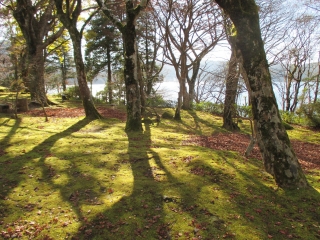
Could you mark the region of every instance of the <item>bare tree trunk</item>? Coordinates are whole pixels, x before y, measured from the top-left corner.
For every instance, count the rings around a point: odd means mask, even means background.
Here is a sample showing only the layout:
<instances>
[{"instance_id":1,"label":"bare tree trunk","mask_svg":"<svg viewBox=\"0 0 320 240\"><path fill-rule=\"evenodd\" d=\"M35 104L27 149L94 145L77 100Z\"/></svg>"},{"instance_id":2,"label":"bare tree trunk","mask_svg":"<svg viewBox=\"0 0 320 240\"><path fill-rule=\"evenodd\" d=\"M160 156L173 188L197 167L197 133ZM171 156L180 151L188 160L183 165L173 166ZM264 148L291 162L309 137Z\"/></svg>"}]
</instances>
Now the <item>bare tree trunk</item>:
<instances>
[{"instance_id":1,"label":"bare tree trunk","mask_svg":"<svg viewBox=\"0 0 320 240\"><path fill-rule=\"evenodd\" d=\"M180 92L179 90L178 97L177 106L175 112L174 118L175 120L179 120L180 122L181 118L181 113L182 99L181 86L180 88Z\"/></svg>"},{"instance_id":2,"label":"bare tree trunk","mask_svg":"<svg viewBox=\"0 0 320 240\"><path fill-rule=\"evenodd\" d=\"M141 110L141 115L143 116L145 114L146 106L146 98L144 90L144 84L142 74L141 64L140 61L138 51L136 51L136 55L137 73L137 78L139 85L140 92ZM137 43L136 45L136 49L138 49Z\"/></svg>"},{"instance_id":3,"label":"bare tree trunk","mask_svg":"<svg viewBox=\"0 0 320 240\"><path fill-rule=\"evenodd\" d=\"M259 23L258 8L254 0L242 0L241 2L237 0L215 0L227 13L235 25L237 32L237 45L241 52L243 62L243 66L247 74L251 91L253 119L256 124L256 132L258 144L263 157L264 164L266 171L274 177L276 182L279 187L292 189L303 188L309 186L296 156L291 146L289 138L281 121L274 93L272 87L271 78L261 36Z\"/></svg>"},{"instance_id":4,"label":"bare tree trunk","mask_svg":"<svg viewBox=\"0 0 320 240\"><path fill-rule=\"evenodd\" d=\"M70 35L73 43L74 55L74 59L76 67L77 79L79 87L81 97L86 116L86 117L90 118L97 119L101 118L101 116L95 107L91 96L90 90L87 84L86 76L85 71L85 67L83 61L81 50L81 39L76 32L70 33Z\"/></svg>"},{"instance_id":5,"label":"bare tree trunk","mask_svg":"<svg viewBox=\"0 0 320 240\"><path fill-rule=\"evenodd\" d=\"M136 44L136 33L135 24L140 12L147 6L149 0L143 0L135 8L132 0L127 0L125 4L126 4L126 23L124 24L120 21L116 19L109 9L104 4L101 0L96 0L99 5L102 9L105 15L112 21L122 34L124 44L125 56L124 55L125 61L124 72L126 91L127 110L127 114L126 131L142 131L141 112L141 106L140 91L138 79L138 70L137 68L138 64Z\"/></svg>"},{"instance_id":6,"label":"bare tree trunk","mask_svg":"<svg viewBox=\"0 0 320 240\"><path fill-rule=\"evenodd\" d=\"M235 111L236 111L235 107L236 101L235 101L237 93L238 84L239 76L238 61L234 44L231 43L231 54L229 62L228 74L226 80L226 91L224 104L223 121L223 128L228 129L226 130L234 131L239 130L239 129L238 125L232 120L235 116Z\"/></svg>"},{"instance_id":7,"label":"bare tree trunk","mask_svg":"<svg viewBox=\"0 0 320 240\"><path fill-rule=\"evenodd\" d=\"M85 72L85 68L82 55L81 48L81 44L82 32L86 24L83 26L81 31L78 31L77 24L78 18L82 10L81 1L77 1L75 8L73 10L72 14L70 14L70 9L67 10L67 13L64 12L63 4L63 0L54 0L56 5L57 13L58 11L58 16L60 20L68 31L72 41L74 54L74 59L76 67L77 78L81 97L86 116L88 118L97 119L101 118L101 116L95 107L92 99L90 91L88 86ZM71 6L69 0L67 0L67 6ZM88 21L92 16L91 16L86 20ZM72 15L72 18L69 17Z\"/></svg>"},{"instance_id":8,"label":"bare tree trunk","mask_svg":"<svg viewBox=\"0 0 320 240\"><path fill-rule=\"evenodd\" d=\"M188 77L189 94L189 105L192 106L195 96L195 85L198 75L200 67L201 59L200 57L199 59L198 59L194 61L192 71L193 69L192 75L190 79Z\"/></svg>"},{"instance_id":9,"label":"bare tree trunk","mask_svg":"<svg viewBox=\"0 0 320 240\"><path fill-rule=\"evenodd\" d=\"M286 83L286 87L285 98L286 104L285 108L287 112L288 111L290 110L291 102L291 91L292 79L292 75L291 77L289 72L286 80L287 81Z\"/></svg>"},{"instance_id":10,"label":"bare tree trunk","mask_svg":"<svg viewBox=\"0 0 320 240\"><path fill-rule=\"evenodd\" d=\"M66 91L67 75L66 59L66 55L67 54L63 53L63 61L60 65L61 70L62 74L62 85L63 91Z\"/></svg>"},{"instance_id":11,"label":"bare tree trunk","mask_svg":"<svg viewBox=\"0 0 320 240\"><path fill-rule=\"evenodd\" d=\"M112 84L112 78L111 61L110 45L108 45L107 50L107 64L108 68L107 73L108 92L108 97L110 105L111 104L113 103L113 94L112 89L113 91Z\"/></svg>"},{"instance_id":12,"label":"bare tree trunk","mask_svg":"<svg viewBox=\"0 0 320 240\"><path fill-rule=\"evenodd\" d=\"M313 103L315 104L317 102L318 94L320 79L320 51L319 51L318 66L318 73L316 81L316 85L314 93L315 96L314 97Z\"/></svg>"},{"instance_id":13,"label":"bare tree trunk","mask_svg":"<svg viewBox=\"0 0 320 240\"><path fill-rule=\"evenodd\" d=\"M142 131L141 112L140 89L138 79L138 71L137 67L138 65L137 61L136 36L135 23L136 15L129 12L128 9L133 9L133 5L132 1L126 1L126 7L128 16L127 17L127 23L125 27L122 32L124 41L125 49L125 67L124 71L126 90L127 111L127 115L126 130Z\"/></svg>"}]
</instances>

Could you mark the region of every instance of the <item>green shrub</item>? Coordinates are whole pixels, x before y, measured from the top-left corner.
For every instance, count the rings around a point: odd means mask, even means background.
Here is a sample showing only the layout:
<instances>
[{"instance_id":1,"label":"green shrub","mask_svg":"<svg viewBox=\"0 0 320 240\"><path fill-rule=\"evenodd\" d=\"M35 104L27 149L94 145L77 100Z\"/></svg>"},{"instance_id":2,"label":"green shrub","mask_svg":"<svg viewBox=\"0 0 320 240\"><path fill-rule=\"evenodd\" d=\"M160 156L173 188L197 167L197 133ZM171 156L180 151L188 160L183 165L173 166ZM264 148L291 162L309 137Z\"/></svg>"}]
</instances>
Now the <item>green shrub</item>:
<instances>
[{"instance_id":1,"label":"green shrub","mask_svg":"<svg viewBox=\"0 0 320 240\"><path fill-rule=\"evenodd\" d=\"M80 98L80 90L79 86L70 86L72 87L68 87L67 90L62 93L63 94L67 95L70 98L76 99Z\"/></svg>"},{"instance_id":2,"label":"green shrub","mask_svg":"<svg viewBox=\"0 0 320 240\"><path fill-rule=\"evenodd\" d=\"M305 104L301 105L301 106L298 112L300 115L304 115L302 116L307 119L307 125L311 127L320 128L320 102L315 102L317 103Z\"/></svg>"},{"instance_id":3,"label":"green shrub","mask_svg":"<svg viewBox=\"0 0 320 240\"><path fill-rule=\"evenodd\" d=\"M297 111L296 113L285 111L280 111L281 118L283 122L285 122L289 124L293 124L305 126L310 126L310 120L308 120L308 119L305 114L304 115L301 111Z\"/></svg>"},{"instance_id":4,"label":"green shrub","mask_svg":"<svg viewBox=\"0 0 320 240\"><path fill-rule=\"evenodd\" d=\"M176 106L176 102L175 102L171 100L164 100L162 96L158 94L154 94L154 95L148 97L146 103L147 106L152 107L170 108L174 108Z\"/></svg>"},{"instance_id":5,"label":"green shrub","mask_svg":"<svg viewBox=\"0 0 320 240\"><path fill-rule=\"evenodd\" d=\"M223 104L219 104L208 102L201 102L199 103L194 103L192 107L194 110L206 112L218 115L222 115L223 114L223 110L224 106Z\"/></svg>"},{"instance_id":6,"label":"green shrub","mask_svg":"<svg viewBox=\"0 0 320 240\"><path fill-rule=\"evenodd\" d=\"M237 106L237 110L239 115L242 117L246 117L251 118L252 116L252 110L251 106Z\"/></svg>"},{"instance_id":7,"label":"green shrub","mask_svg":"<svg viewBox=\"0 0 320 240\"><path fill-rule=\"evenodd\" d=\"M165 112L164 112L161 117L164 119L173 119L173 115L171 113Z\"/></svg>"}]
</instances>

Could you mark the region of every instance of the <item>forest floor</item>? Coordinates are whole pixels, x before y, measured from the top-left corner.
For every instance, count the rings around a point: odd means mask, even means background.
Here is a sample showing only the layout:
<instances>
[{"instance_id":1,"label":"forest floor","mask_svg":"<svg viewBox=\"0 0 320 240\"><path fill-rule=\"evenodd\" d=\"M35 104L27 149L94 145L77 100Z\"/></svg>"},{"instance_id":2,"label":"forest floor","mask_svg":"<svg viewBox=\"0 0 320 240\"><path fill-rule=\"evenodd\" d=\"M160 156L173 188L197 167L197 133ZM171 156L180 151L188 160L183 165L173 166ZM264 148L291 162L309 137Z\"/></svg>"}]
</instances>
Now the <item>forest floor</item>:
<instances>
[{"instance_id":1,"label":"forest floor","mask_svg":"<svg viewBox=\"0 0 320 240\"><path fill-rule=\"evenodd\" d=\"M241 153L245 152L250 142L250 135L239 132L232 133L228 132L222 132L209 136L193 136L189 141L201 146L211 148L217 150L235 151ZM310 170L315 169L320 170L320 148L318 144L301 140L292 139L291 143L298 158L304 170ZM72 108L55 108L47 110L47 116L52 117L60 118L67 117L81 117L85 115L83 108L79 107L74 107ZM106 118L117 118L123 121L126 121L126 114L123 112L113 108L98 107L98 110L101 115ZM256 144L250 156L260 160L263 160L258 147ZM43 111L38 109L34 109L27 113L31 116L41 117L40 116L44 117ZM320 130L312 130L316 133L320 134ZM295 128L303 129L303 127L295 126Z\"/></svg>"},{"instance_id":2,"label":"forest floor","mask_svg":"<svg viewBox=\"0 0 320 240\"><path fill-rule=\"evenodd\" d=\"M144 123L144 133L126 133L124 129L126 117L124 108L99 105L98 110L105 119L92 121L84 119L84 112L82 108L66 104L59 107L52 107L45 109L50 121L45 122L43 111L37 108L19 115L19 119L13 119L7 114L0 114L0 230L0 238L41 239L236 239L320 239L320 133L300 126L295 126L288 133L297 156L312 188L289 191L277 188L272 177L264 171L260 153L256 145L248 158L243 156L250 140L250 126L247 122L240 123L241 132L231 133L221 128L222 123L221 118L207 113L192 111L182 111L182 122L177 122L170 119L162 119L160 123ZM165 111L174 114L172 109L156 109L160 115Z\"/></svg>"}]
</instances>

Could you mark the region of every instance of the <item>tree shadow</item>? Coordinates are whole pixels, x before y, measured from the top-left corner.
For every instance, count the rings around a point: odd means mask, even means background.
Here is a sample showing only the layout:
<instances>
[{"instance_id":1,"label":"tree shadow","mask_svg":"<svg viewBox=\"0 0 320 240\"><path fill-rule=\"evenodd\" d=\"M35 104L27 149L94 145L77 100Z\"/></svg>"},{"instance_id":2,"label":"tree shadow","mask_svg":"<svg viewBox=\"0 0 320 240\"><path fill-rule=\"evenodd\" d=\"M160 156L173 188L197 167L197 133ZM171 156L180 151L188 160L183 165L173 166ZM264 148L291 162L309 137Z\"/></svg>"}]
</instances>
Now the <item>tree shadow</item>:
<instances>
[{"instance_id":1,"label":"tree shadow","mask_svg":"<svg viewBox=\"0 0 320 240\"><path fill-rule=\"evenodd\" d=\"M74 124L64 131L53 135L48 138L27 152L22 152L23 156L23 161L20 155L12 157L8 157L5 161L0 163L5 166L0 169L0 176L1 174L0 182L3 187L2 187L0 191L0 195L1 199L6 200L13 190L20 184L28 178L27 172L31 169L26 165L35 158L39 158L39 160L36 164L42 171L42 177L37 178L37 183L47 183L57 188L53 183L51 178L47 166L43 163L49 155L44 151L49 149L60 139L70 135L73 133L78 131L82 128L89 124L92 120L86 118ZM19 127L22 119L18 119L12 128L9 133L2 141L2 143L8 143L10 139L14 134ZM1 213L3 217L7 214L3 211ZM79 216L80 212L75 209L75 210ZM7 174L7 172L11 172L15 174ZM29 178L33 177L29 172ZM63 199L67 200L66 195ZM15 211L14 209L10 209L11 211ZM4 206L6 203L4 200Z\"/></svg>"},{"instance_id":2,"label":"tree shadow","mask_svg":"<svg viewBox=\"0 0 320 240\"><path fill-rule=\"evenodd\" d=\"M127 196L122 196L121 199L104 212L100 213L90 222L83 222L77 233L71 239L140 239L146 239L155 232L164 238L168 238L168 226L162 221L163 215L161 191L158 185L159 183L155 181L150 162L151 159L159 158L158 154L150 152L150 127L148 123L145 123L145 130L143 133L139 132L133 132L129 131L126 133L128 138L128 160L124 160L122 164L127 165L132 172L133 180L132 192ZM111 191L109 194L112 195Z\"/></svg>"},{"instance_id":3,"label":"tree shadow","mask_svg":"<svg viewBox=\"0 0 320 240\"><path fill-rule=\"evenodd\" d=\"M220 132L223 131L227 132L226 130L207 121L203 119L198 116L196 111L190 110L187 111L190 116L192 116L193 119L195 124L195 127L193 128L192 129L198 133L200 135L202 135L202 129L200 123L204 125L213 129L213 135L216 131ZM192 127L185 125L190 128Z\"/></svg>"},{"instance_id":4,"label":"tree shadow","mask_svg":"<svg viewBox=\"0 0 320 240\"><path fill-rule=\"evenodd\" d=\"M200 215L206 214L213 219L213 225L206 228L211 228L211 238L215 237L213 233L219 231L223 228L224 221L215 214L202 209L198 208L198 199L199 189L190 187L189 183L183 179L179 180L167 169L159 155L154 149L151 133L150 124L144 123L145 129L144 133L127 132L128 142L128 162L124 161L121 164L127 164L132 173L133 181L132 192L128 195L124 196L110 207L106 210L98 214L90 221L82 221L77 233L72 236L72 239L171 239L179 237L178 233L172 230L175 224L175 218L182 212L189 216L190 223L199 226L197 220ZM200 233L198 229L196 232L191 231L186 233L188 237L197 237ZM166 148L170 149L172 147L169 143ZM170 218L171 213L177 216ZM197 182L197 186L202 185ZM110 195L114 194L110 191ZM187 225L185 221L181 220Z\"/></svg>"}]
</instances>

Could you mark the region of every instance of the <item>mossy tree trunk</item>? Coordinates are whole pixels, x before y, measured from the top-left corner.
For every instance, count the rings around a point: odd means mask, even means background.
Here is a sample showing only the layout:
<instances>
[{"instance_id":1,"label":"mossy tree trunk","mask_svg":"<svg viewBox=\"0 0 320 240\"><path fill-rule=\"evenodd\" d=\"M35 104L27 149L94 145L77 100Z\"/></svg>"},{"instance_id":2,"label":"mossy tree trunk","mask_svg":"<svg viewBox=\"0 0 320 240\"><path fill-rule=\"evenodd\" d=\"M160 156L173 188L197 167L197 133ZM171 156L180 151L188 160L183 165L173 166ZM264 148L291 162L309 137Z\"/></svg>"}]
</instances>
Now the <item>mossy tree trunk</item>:
<instances>
[{"instance_id":1,"label":"mossy tree trunk","mask_svg":"<svg viewBox=\"0 0 320 240\"><path fill-rule=\"evenodd\" d=\"M236 28L236 42L237 46L240 50L243 62L243 66L247 75L251 92L252 111L254 120L258 145L262 154L265 168L267 172L271 174L279 187L291 189L295 189L309 186L296 156L292 148L284 126L282 125L274 93L272 87L271 78L267 62L260 30L259 21L258 8L254 0L215 0L230 17Z\"/></svg>"},{"instance_id":2,"label":"mossy tree trunk","mask_svg":"<svg viewBox=\"0 0 320 240\"><path fill-rule=\"evenodd\" d=\"M139 77L138 70L139 72L138 61L136 43L136 26L135 28L136 21L141 11L145 9L148 3L148 0L141 0L139 5L134 6L134 1L130 0L126 0L126 20L125 24L123 23L113 15L110 9L100 0L96 0L99 5L104 13L114 24L119 30L121 32L124 44L124 49L125 51L124 56L125 60L124 73L126 90L126 94L127 118L125 130L128 131L142 131L141 112L141 98L139 82Z\"/></svg>"},{"instance_id":3,"label":"mossy tree trunk","mask_svg":"<svg viewBox=\"0 0 320 240\"><path fill-rule=\"evenodd\" d=\"M189 88L189 99L190 107L192 107L194 101L195 95L195 84L197 80L198 75L200 68L200 66L202 58L200 57L193 62L192 75L193 76L189 77L187 75L187 80Z\"/></svg>"},{"instance_id":4,"label":"mossy tree trunk","mask_svg":"<svg viewBox=\"0 0 320 240\"><path fill-rule=\"evenodd\" d=\"M108 66L107 75L107 80L108 96L108 100L109 104L112 104L113 102L113 92L112 81L112 77L111 60L111 46L109 43L107 46L107 68Z\"/></svg>"},{"instance_id":5,"label":"mossy tree trunk","mask_svg":"<svg viewBox=\"0 0 320 240\"><path fill-rule=\"evenodd\" d=\"M133 10L133 5L131 1L126 1L127 9L127 23L125 27L124 26L123 36L125 48L125 66L124 71L126 91L127 111L127 115L126 130L140 131L142 130L141 115L141 109L140 90L138 76L138 61L136 51L136 37L135 26L134 22L136 17L133 11L129 11L129 9Z\"/></svg>"},{"instance_id":6,"label":"mossy tree trunk","mask_svg":"<svg viewBox=\"0 0 320 240\"><path fill-rule=\"evenodd\" d=\"M55 21L56 16L53 11L54 7L53 1L48 1L45 5L39 4L33 4L33 1L19 0L21 1L16 1L16 4L7 7L13 12L13 15L19 26L26 42L27 50L27 60L25 64L23 64L25 67L22 77L26 84L29 88L32 100L39 101L46 106L50 103L46 96L44 77L44 64L45 60L44 53L44 49L58 38L62 33L64 29L61 27L59 31L55 31L51 34L54 28L56 28ZM41 9L41 15L36 14Z\"/></svg>"},{"instance_id":7,"label":"mossy tree trunk","mask_svg":"<svg viewBox=\"0 0 320 240\"><path fill-rule=\"evenodd\" d=\"M30 52L30 46L27 48L29 49L27 59L27 69L28 73L27 78L27 85L29 89L32 102L33 101L40 101L44 106L48 106L45 88L44 77L44 62L43 49L42 44L40 45L36 44L38 45L34 46L36 50L35 51L31 50Z\"/></svg>"},{"instance_id":8,"label":"mossy tree trunk","mask_svg":"<svg viewBox=\"0 0 320 240\"><path fill-rule=\"evenodd\" d=\"M178 64L174 64L175 72L176 72L176 76L179 82L179 89L177 105L175 112L174 119L177 120L181 120L181 109L187 110L189 108L188 104L190 103L186 100L188 99L188 95L186 87L187 75L188 74L186 65L187 61L187 56L185 52L182 52L180 58L181 62L181 66ZM183 44L183 47L185 47L185 44Z\"/></svg>"},{"instance_id":9,"label":"mossy tree trunk","mask_svg":"<svg viewBox=\"0 0 320 240\"><path fill-rule=\"evenodd\" d=\"M72 40L74 53L74 59L76 67L77 80L78 82L82 103L85 111L86 117L94 119L98 119L102 117L101 116L97 110L92 99L91 93L89 87L88 87L86 78L84 62L83 61L81 49L81 35L80 37L77 31L71 31L73 30L69 31Z\"/></svg>"},{"instance_id":10,"label":"mossy tree trunk","mask_svg":"<svg viewBox=\"0 0 320 240\"><path fill-rule=\"evenodd\" d=\"M226 79L226 86L223 117L223 128L224 128L231 131L235 131L239 130L239 128L237 124L233 121L234 116L235 118L236 108L235 110L237 92L239 77L238 59L236 53L235 43L232 38L235 38L232 36L228 37L230 38L229 42L231 46L231 54L229 62L227 78Z\"/></svg>"},{"instance_id":11,"label":"mossy tree trunk","mask_svg":"<svg viewBox=\"0 0 320 240\"><path fill-rule=\"evenodd\" d=\"M68 31L72 41L74 53L74 59L76 67L77 79L79 87L81 97L86 116L87 118L98 119L102 117L97 110L92 100L91 94L88 86L85 72L85 68L82 55L81 46L82 33L85 25L90 20L90 16L85 23L80 31L78 31L77 26L77 21L82 9L81 5L81 1L77 1L77 2L73 9L68 9L64 12L63 0L55 0L56 8L57 8L58 16L60 20ZM66 0L66 6L71 6L69 0Z\"/></svg>"}]
</instances>

